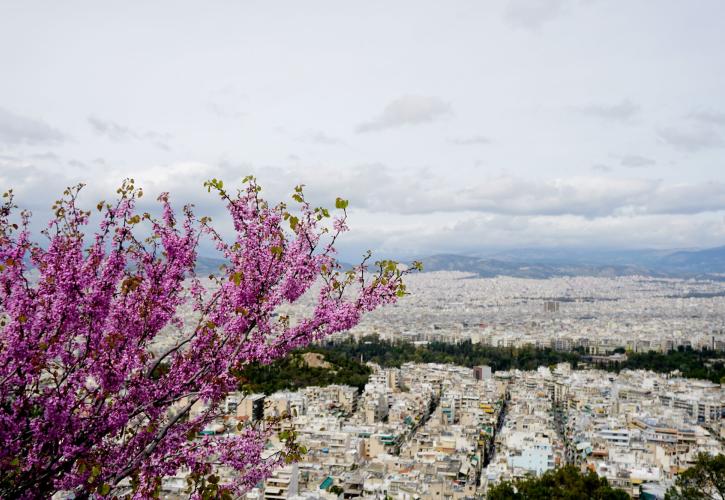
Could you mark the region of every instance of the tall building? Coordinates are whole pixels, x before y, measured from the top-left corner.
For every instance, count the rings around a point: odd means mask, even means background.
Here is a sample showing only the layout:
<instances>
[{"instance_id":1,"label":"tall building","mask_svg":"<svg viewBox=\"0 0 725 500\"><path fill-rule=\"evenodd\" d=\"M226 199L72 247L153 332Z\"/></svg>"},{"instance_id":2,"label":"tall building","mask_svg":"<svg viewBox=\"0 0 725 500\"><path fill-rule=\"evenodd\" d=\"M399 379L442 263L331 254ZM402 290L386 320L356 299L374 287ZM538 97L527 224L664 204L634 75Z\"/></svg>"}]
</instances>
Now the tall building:
<instances>
[{"instance_id":1,"label":"tall building","mask_svg":"<svg viewBox=\"0 0 725 500\"><path fill-rule=\"evenodd\" d=\"M545 301L544 304L544 312L550 313L554 313L559 311L560 303L557 301Z\"/></svg>"},{"instance_id":2,"label":"tall building","mask_svg":"<svg viewBox=\"0 0 725 500\"><path fill-rule=\"evenodd\" d=\"M492 371L490 366L486 365L482 365L480 366L476 366L473 368L474 376L476 380L487 380L492 378Z\"/></svg>"},{"instance_id":3,"label":"tall building","mask_svg":"<svg viewBox=\"0 0 725 500\"><path fill-rule=\"evenodd\" d=\"M298 466L296 463L277 470L265 481L264 494L264 500L287 500L285 499L296 497L298 493L299 478L298 477Z\"/></svg>"},{"instance_id":4,"label":"tall building","mask_svg":"<svg viewBox=\"0 0 725 500\"><path fill-rule=\"evenodd\" d=\"M264 412L265 394L251 394L253 395L248 395L241 401L237 405L236 409L237 417L246 417L246 419L253 421L261 420L264 416Z\"/></svg>"}]
</instances>

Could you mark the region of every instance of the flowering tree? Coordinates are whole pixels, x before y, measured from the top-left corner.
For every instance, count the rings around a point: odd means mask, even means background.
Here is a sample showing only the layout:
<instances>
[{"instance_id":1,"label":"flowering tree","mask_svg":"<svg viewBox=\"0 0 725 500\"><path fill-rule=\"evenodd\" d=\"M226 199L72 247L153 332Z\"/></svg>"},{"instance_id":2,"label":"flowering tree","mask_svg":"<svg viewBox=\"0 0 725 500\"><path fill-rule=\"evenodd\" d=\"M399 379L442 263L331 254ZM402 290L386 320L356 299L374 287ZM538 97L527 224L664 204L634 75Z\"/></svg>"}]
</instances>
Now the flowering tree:
<instances>
[{"instance_id":1,"label":"flowering tree","mask_svg":"<svg viewBox=\"0 0 725 500\"><path fill-rule=\"evenodd\" d=\"M162 479L181 470L189 471L191 493L227 497L251 487L280 464L298 458L302 449L290 438L279 452L267 457L264 453L270 426L242 426L230 437L204 437L198 432L221 415L223 398L238 385L234 374L250 362L269 363L296 348L358 324L362 314L405 295L404 274L393 261L381 261L368 269L369 254L353 271L342 272L335 258L335 241L346 229L346 200L336 200L337 218L324 208L313 208L306 200L301 186L294 189L294 211L282 203L273 206L263 199L255 179L248 176L237 193L228 192L221 181L211 180L204 186L220 195L231 217L236 237L227 242L206 217L197 217L188 205L180 216L173 212L167 193L160 196L161 218L137 211L136 202L143 195L131 180L124 182L114 203L98 203L101 223L91 238L88 228L91 213L78 207L79 186L67 189L54 206L55 216L43 232L47 240L42 245L32 240L27 212L16 213L12 192L6 193L0 215L0 497L50 497L55 491L72 491L78 497L115 495L130 488L135 498L158 494ZM200 237L209 236L229 263L207 286L193 274ZM321 283L313 313L297 321L276 313L281 305L297 301L316 281ZM220 467L233 468L235 480L224 483L215 472ZM194 309L193 321L179 315L180 306ZM159 343L159 339L176 331L176 343ZM203 403L202 412L190 414Z\"/></svg>"}]
</instances>

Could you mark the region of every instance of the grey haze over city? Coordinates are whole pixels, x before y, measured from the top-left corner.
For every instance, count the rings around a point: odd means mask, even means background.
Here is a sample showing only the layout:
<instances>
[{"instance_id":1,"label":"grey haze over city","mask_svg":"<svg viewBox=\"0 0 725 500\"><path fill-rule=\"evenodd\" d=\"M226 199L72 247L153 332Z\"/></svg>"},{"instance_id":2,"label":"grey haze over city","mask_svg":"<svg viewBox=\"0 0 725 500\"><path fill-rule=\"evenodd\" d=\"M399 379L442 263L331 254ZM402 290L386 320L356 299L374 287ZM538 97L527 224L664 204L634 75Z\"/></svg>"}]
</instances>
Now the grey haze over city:
<instances>
[{"instance_id":1,"label":"grey haze over city","mask_svg":"<svg viewBox=\"0 0 725 500\"><path fill-rule=\"evenodd\" d=\"M561 0L393 2L41 2L0 2L0 186L14 188L20 203L42 220L65 185L87 182L84 200L92 207L98 199L109 199L123 178L132 176L150 195L169 190L177 203L194 202L199 213L222 215L222 207L201 185L213 176L232 186L248 174L256 174L270 199L287 199L295 184L304 184L313 203L332 205L336 196L350 199L351 232L341 244L342 258L353 259L366 249L403 257L443 252L475 254L483 249L532 248L701 248L725 245L725 31L723 2Z\"/></svg>"}]
</instances>

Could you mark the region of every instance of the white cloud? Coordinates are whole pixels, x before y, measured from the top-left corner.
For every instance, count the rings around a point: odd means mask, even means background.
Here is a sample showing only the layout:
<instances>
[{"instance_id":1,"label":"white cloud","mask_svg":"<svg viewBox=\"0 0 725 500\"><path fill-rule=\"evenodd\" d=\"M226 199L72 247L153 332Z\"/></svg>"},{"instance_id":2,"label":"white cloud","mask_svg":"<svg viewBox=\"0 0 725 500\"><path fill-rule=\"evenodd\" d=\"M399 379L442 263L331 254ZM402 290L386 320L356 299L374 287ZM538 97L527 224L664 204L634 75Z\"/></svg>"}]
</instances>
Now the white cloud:
<instances>
[{"instance_id":1,"label":"white cloud","mask_svg":"<svg viewBox=\"0 0 725 500\"><path fill-rule=\"evenodd\" d=\"M522 216L487 214L475 214L445 221L430 221L412 216L388 232L373 226L357 228L343 244L350 246L344 251L354 257L371 242L381 254L403 258L416 257L438 253L472 253L493 249L558 247L614 249L619 248L661 248L666 249L699 246L718 246L725 238L725 226L721 213L696 216L680 215L648 215L621 217L606 217L594 219L578 216Z\"/></svg>"},{"instance_id":2,"label":"white cloud","mask_svg":"<svg viewBox=\"0 0 725 500\"><path fill-rule=\"evenodd\" d=\"M351 168L333 169L317 166L313 168L254 168L267 193L287 198L291 184L306 183L308 195L317 203L324 204L339 196L350 198L352 208L365 210L372 213L415 214L480 212L490 214L540 216L555 216L572 215L591 218L638 214L691 214L725 210L725 184L718 182L668 183L655 179L619 177L586 176L533 180L510 175L503 175L457 185L446 176L421 169L409 169L397 172L382 164L367 164Z\"/></svg>"},{"instance_id":3,"label":"white cloud","mask_svg":"<svg viewBox=\"0 0 725 500\"><path fill-rule=\"evenodd\" d=\"M342 248L345 258L354 258L367 248L394 255L407 255L467 251L491 247L542 246L658 246L667 247L715 245L725 236L722 215L725 211L725 185L719 182L699 183L666 183L662 181L631 178L577 177L542 180L523 179L513 176L493 177L471 186L456 186L442 178L416 169L398 173L380 164L370 164L348 169L259 167L248 164L222 164L216 166L202 163L185 162L104 171L104 176L93 179L84 191L81 202L91 208L100 199L113 199L115 189L124 177L133 177L146 194L139 208L152 212L159 209L155 199L161 191L169 191L175 206L193 202L198 214L211 215L225 234L232 235L223 205L214 194L208 194L201 184L212 177L223 179L229 188L236 187L244 175L256 174L263 188L262 195L272 202L288 200L295 184L304 183L307 197L315 205L332 206L337 196L349 198L352 232L343 239ZM34 196L40 190L58 196L65 186L84 180L75 175L58 174L53 176L26 161L5 159L0 164L0 184L16 188L18 203L35 211L38 224L47 220L49 199Z\"/></svg>"}]
</instances>

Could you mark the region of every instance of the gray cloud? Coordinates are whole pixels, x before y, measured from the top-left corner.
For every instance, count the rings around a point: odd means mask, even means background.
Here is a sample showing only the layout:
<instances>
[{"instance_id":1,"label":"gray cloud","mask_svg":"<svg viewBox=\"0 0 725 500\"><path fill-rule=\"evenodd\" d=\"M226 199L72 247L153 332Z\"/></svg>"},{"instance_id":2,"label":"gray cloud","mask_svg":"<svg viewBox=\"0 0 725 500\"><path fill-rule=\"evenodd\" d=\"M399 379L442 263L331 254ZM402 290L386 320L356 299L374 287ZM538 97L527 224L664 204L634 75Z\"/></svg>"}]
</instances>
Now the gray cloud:
<instances>
[{"instance_id":1,"label":"gray cloud","mask_svg":"<svg viewBox=\"0 0 725 500\"><path fill-rule=\"evenodd\" d=\"M721 112L709 111L699 111L690 114L688 117L698 122L710 125L721 126L725 126L725 113Z\"/></svg>"},{"instance_id":2,"label":"gray cloud","mask_svg":"<svg viewBox=\"0 0 725 500\"><path fill-rule=\"evenodd\" d=\"M152 131L138 132L126 126L121 125L113 121L99 118L95 116L89 116L88 121L91 127L95 132L112 140L117 142L121 142L131 140L135 140L148 142L161 149L167 151L170 149L167 143L171 135Z\"/></svg>"},{"instance_id":3,"label":"gray cloud","mask_svg":"<svg viewBox=\"0 0 725 500\"><path fill-rule=\"evenodd\" d=\"M247 101L248 97L243 93L239 89L235 84L228 84L210 92L208 100L206 104L207 109L213 114L220 118L237 120L243 117L247 114L241 107L241 103Z\"/></svg>"},{"instance_id":4,"label":"gray cloud","mask_svg":"<svg viewBox=\"0 0 725 500\"><path fill-rule=\"evenodd\" d=\"M233 107L216 102L211 101L207 103L207 108L210 112L218 117L226 119L240 119L246 115L246 113L240 110Z\"/></svg>"},{"instance_id":5,"label":"gray cloud","mask_svg":"<svg viewBox=\"0 0 725 500\"><path fill-rule=\"evenodd\" d=\"M48 152L32 154L31 153L30 158L34 160L49 161L59 161L60 157L56 153L48 151Z\"/></svg>"},{"instance_id":6,"label":"gray cloud","mask_svg":"<svg viewBox=\"0 0 725 500\"><path fill-rule=\"evenodd\" d=\"M320 131L312 132L305 135L302 139L308 142L319 145L328 146L342 145L345 142L340 139L326 134Z\"/></svg>"},{"instance_id":7,"label":"gray cloud","mask_svg":"<svg viewBox=\"0 0 725 500\"><path fill-rule=\"evenodd\" d=\"M610 105L592 104L575 108L579 112L583 114L608 120L625 122L630 120L640 112L639 106L628 99L624 99L619 103Z\"/></svg>"},{"instance_id":8,"label":"gray cloud","mask_svg":"<svg viewBox=\"0 0 725 500\"><path fill-rule=\"evenodd\" d=\"M39 215L40 220L35 222L44 223L49 219L51 202L60 195L66 187L75 184L80 180L67 178L64 172L55 172L51 173L31 161L20 158L14 159L0 159L0 187L13 189L19 206L23 209L31 209ZM37 195L42 192L44 196Z\"/></svg>"},{"instance_id":9,"label":"gray cloud","mask_svg":"<svg viewBox=\"0 0 725 500\"><path fill-rule=\"evenodd\" d=\"M620 164L623 166L632 168L645 167L655 165L656 161L650 158L638 155L625 155L620 157Z\"/></svg>"},{"instance_id":10,"label":"gray cloud","mask_svg":"<svg viewBox=\"0 0 725 500\"><path fill-rule=\"evenodd\" d=\"M711 127L705 126L706 127L684 128L680 128L670 127L658 130L658 135L664 142L678 149L689 152L696 152L701 150L725 147L725 142L722 136Z\"/></svg>"},{"instance_id":11,"label":"gray cloud","mask_svg":"<svg viewBox=\"0 0 725 500\"><path fill-rule=\"evenodd\" d=\"M136 134L127 127L122 126L112 121L104 120L93 116L89 116L88 121L94 131L115 141L120 141L137 138Z\"/></svg>"},{"instance_id":12,"label":"gray cloud","mask_svg":"<svg viewBox=\"0 0 725 500\"><path fill-rule=\"evenodd\" d=\"M591 168L591 170L603 172L607 173L612 171L614 169L610 166L605 164L597 163L599 164L594 164Z\"/></svg>"},{"instance_id":13,"label":"gray cloud","mask_svg":"<svg viewBox=\"0 0 725 500\"><path fill-rule=\"evenodd\" d=\"M81 169L86 169L90 167L85 163L79 160L75 159L71 159L67 162L69 166Z\"/></svg>"},{"instance_id":14,"label":"gray cloud","mask_svg":"<svg viewBox=\"0 0 725 500\"><path fill-rule=\"evenodd\" d=\"M475 135L477 136L463 137L450 139L449 142L456 145L481 145L490 144L491 140L485 136L479 135Z\"/></svg>"},{"instance_id":15,"label":"gray cloud","mask_svg":"<svg viewBox=\"0 0 725 500\"><path fill-rule=\"evenodd\" d=\"M367 122L363 122L356 127L356 132L361 133L377 131L409 125L423 124L437 120L452 114L451 104L437 97L433 97L414 95L407 95L394 100L387 105L379 116Z\"/></svg>"},{"instance_id":16,"label":"gray cloud","mask_svg":"<svg viewBox=\"0 0 725 500\"><path fill-rule=\"evenodd\" d=\"M4 108L0 107L0 143L10 145L26 144L31 145L61 143L65 138L61 132L42 121L32 118L22 116L14 113Z\"/></svg>"},{"instance_id":17,"label":"gray cloud","mask_svg":"<svg viewBox=\"0 0 725 500\"><path fill-rule=\"evenodd\" d=\"M513 26L531 30L537 30L544 24L556 18L562 11L565 3L564 0L509 0L506 5L505 16L506 21Z\"/></svg>"}]
</instances>

